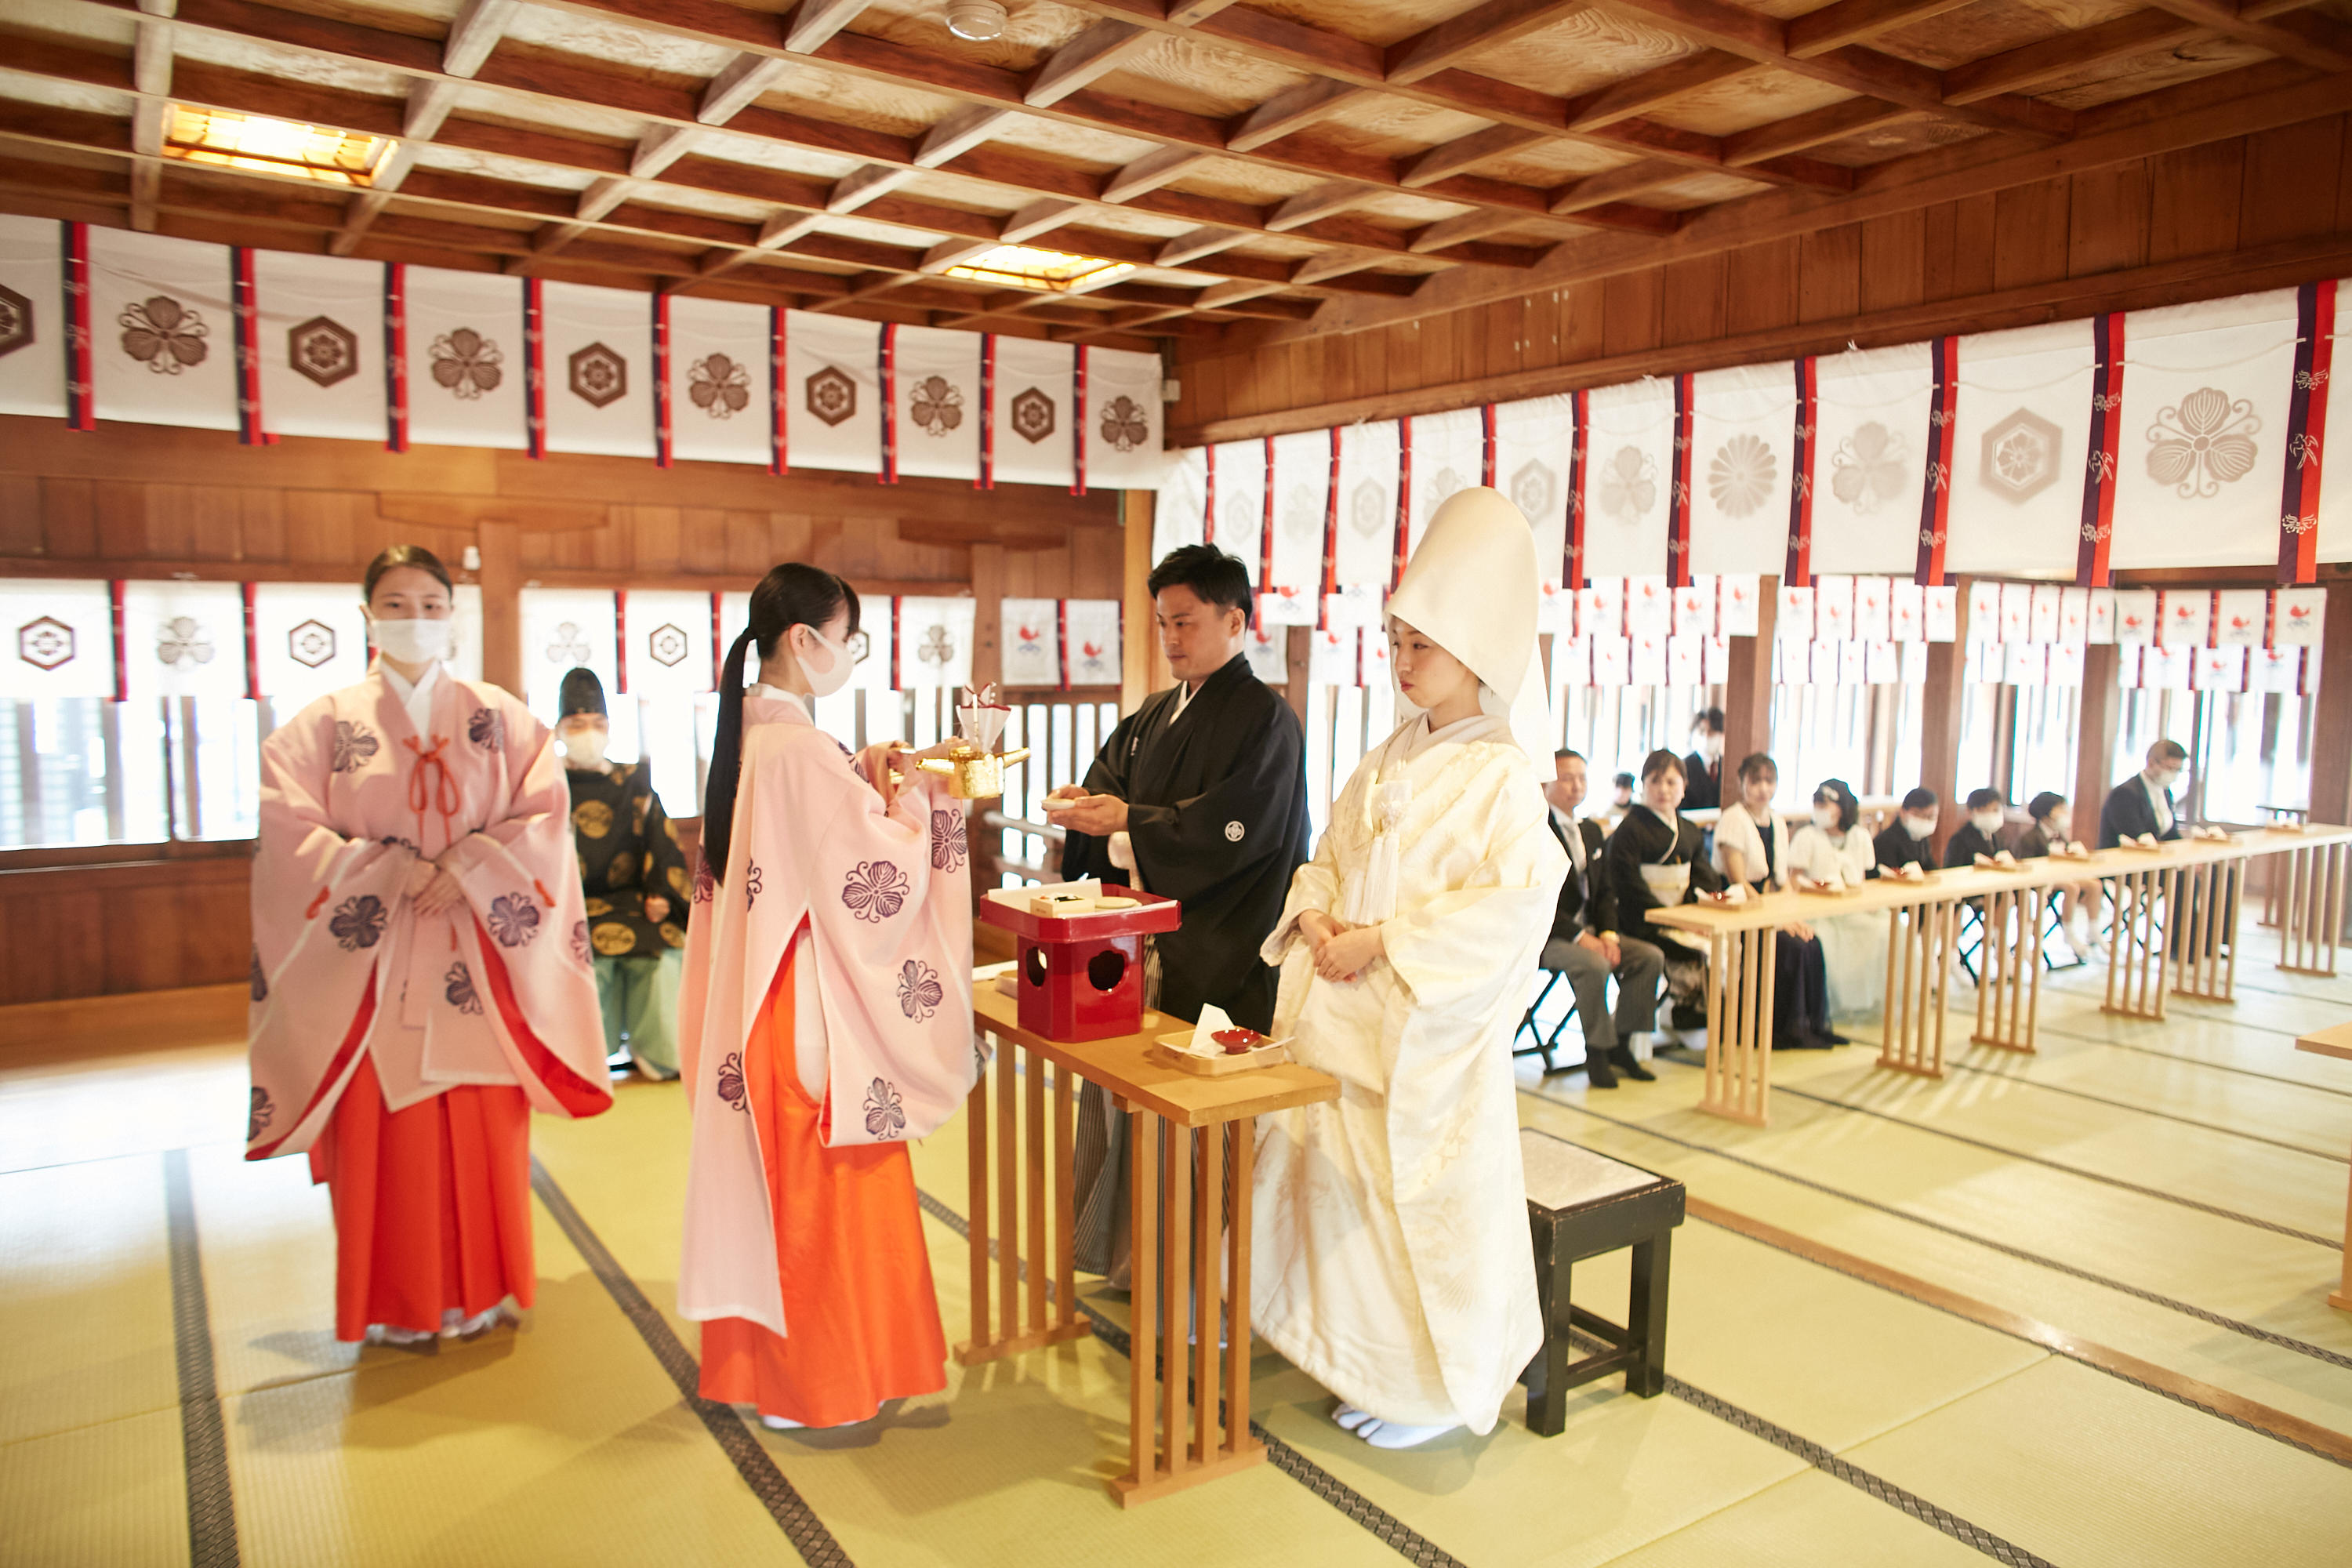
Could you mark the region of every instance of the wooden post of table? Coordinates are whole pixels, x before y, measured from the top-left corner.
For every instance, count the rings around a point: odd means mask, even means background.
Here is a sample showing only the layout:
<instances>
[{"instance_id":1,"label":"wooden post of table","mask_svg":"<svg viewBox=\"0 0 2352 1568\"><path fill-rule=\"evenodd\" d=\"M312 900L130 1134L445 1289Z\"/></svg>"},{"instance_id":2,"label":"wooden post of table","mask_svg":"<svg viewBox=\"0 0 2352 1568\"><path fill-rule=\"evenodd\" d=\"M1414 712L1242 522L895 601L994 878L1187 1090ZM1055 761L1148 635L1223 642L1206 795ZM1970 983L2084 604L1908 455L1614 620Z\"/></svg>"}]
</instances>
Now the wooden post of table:
<instances>
[{"instance_id":1,"label":"wooden post of table","mask_svg":"<svg viewBox=\"0 0 2352 1568\"><path fill-rule=\"evenodd\" d=\"M1702 1110L1754 1126L1769 1125L1769 1056L1775 977L1770 948L1776 933L1768 928L1718 932L1711 940L1707 984L1708 1033Z\"/></svg>"},{"instance_id":2,"label":"wooden post of table","mask_svg":"<svg viewBox=\"0 0 2352 1568\"><path fill-rule=\"evenodd\" d=\"M2301 1051L2352 1061L2352 1023L2333 1026L2296 1039L2296 1048ZM2352 1196L2347 1196L2347 1215L2337 1289L2328 1294L2327 1302L2332 1308L2352 1312Z\"/></svg>"},{"instance_id":3,"label":"wooden post of table","mask_svg":"<svg viewBox=\"0 0 2352 1568\"><path fill-rule=\"evenodd\" d=\"M1887 1000L1883 1016L1881 1067L1925 1077L1942 1079L1945 1009L1961 904L1957 900L1944 900L1890 909Z\"/></svg>"},{"instance_id":4,"label":"wooden post of table","mask_svg":"<svg viewBox=\"0 0 2352 1568\"><path fill-rule=\"evenodd\" d=\"M1007 1037L994 1036L993 1073L983 1065L967 1101L968 1233L971 1337L954 1347L959 1364L971 1365L1088 1334L1092 1325L1076 1312L1073 1248L1073 1108L1070 1074L1055 1067L1052 1120L1047 1120L1046 1062ZM1054 1193L1051 1229L1046 1194Z\"/></svg>"},{"instance_id":5,"label":"wooden post of table","mask_svg":"<svg viewBox=\"0 0 2352 1568\"><path fill-rule=\"evenodd\" d=\"M2185 900L2175 918L2182 929L2168 947L2174 994L2222 1002L2233 1001L2236 947L2235 917L2242 890L2245 859L2242 857L2185 868L2178 879L2178 889Z\"/></svg>"},{"instance_id":6,"label":"wooden post of table","mask_svg":"<svg viewBox=\"0 0 2352 1568\"><path fill-rule=\"evenodd\" d=\"M2111 931L2106 992L2104 1012L2161 1022L2166 1016L2162 963L2163 928L2170 923L2170 908L2166 897L2172 873L2169 868L2154 867L2147 869L2121 871L2115 879L2115 912ZM2168 902L2164 915L2159 917L2158 903Z\"/></svg>"},{"instance_id":7,"label":"wooden post of table","mask_svg":"<svg viewBox=\"0 0 2352 1568\"><path fill-rule=\"evenodd\" d=\"M2040 963L2040 927L2045 894L2040 888L2016 888L1996 891L1984 900L1981 979L1978 990L1978 1015L1972 1042L2028 1053L2036 1051Z\"/></svg>"},{"instance_id":8,"label":"wooden post of table","mask_svg":"<svg viewBox=\"0 0 2352 1568\"><path fill-rule=\"evenodd\" d=\"M2347 845L2338 842L2315 846L2299 846L2287 853L2284 875L2286 889L2280 920L2281 951L2278 967L2286 972L2333 976L2336 972L2337 949L2345 918Z\"/></svg>"}]
</instances>

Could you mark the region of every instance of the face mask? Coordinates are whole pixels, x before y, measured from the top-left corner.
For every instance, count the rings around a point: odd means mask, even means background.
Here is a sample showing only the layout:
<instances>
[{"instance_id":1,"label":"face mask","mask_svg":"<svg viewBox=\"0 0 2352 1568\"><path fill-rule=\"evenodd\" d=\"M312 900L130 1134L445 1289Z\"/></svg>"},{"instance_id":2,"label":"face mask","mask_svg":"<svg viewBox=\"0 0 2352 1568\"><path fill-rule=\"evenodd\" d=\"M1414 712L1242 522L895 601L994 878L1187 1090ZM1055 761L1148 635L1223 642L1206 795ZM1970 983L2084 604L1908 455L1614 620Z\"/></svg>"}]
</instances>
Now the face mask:
<instances>
[{"instance_id":1,"label":"face mask","mask_svg":"<svg viewBox=\"0 0 2352 1568\"><path fill-rule=\"evenodd\" d=\"M1832 832L1837 830L1840 819L1840 812L1835 806L1817 805L1812 808L1811 816L1812 825L1825 832Z\"/></svg>"},{"instance_id":2,"label":"face mask","mask_svg":"<svg viewBox=\"0 0 2352 1568\"><path fill-rule=\"evenodd\" d=\"M453 623L447 619L408 618L372 620L371 634L376 648L387 657L404 664L422 664L446 658L452 643Z\"/></svg>"},{"instance_id":3,"label":"face mask","mask_svg":"<svg viewBox=\"0 0 2352 1568\"><path fill-rule=\"evenodd\" d=\"M1699 753L1711 761L1719 759L1723 753L1724 744L1722 737L1715 735L1706 735L1699 740L1697 747Z\"/></svg>"},{"instance_id":4,"label":"face mask","mask_svg":"<svg viewBox=\"0 0 2352 1568\"><path fill-rule=\"evenodd\" d=\"M832 663L821 672L804 656L801 662L801 668L809 683L813 696L822 698L835 694L845 685L852 672L855 658L846 644L836 644L826 638L814 627L808 627L812 639L832 654Z\"/></svg>"},{"instance_id":5,"label":"face mask","mask_svg":"<svg viewBox=\"0 0 2352 1568\"><path fill-rule=\"evenodd\" d=\"M609 743L609 728L601 724L572 732L562 732L561 737L568 766L593 766L602 763Z\"/></svg>"},{"instance_id":6,"label":"face mask","mask_svg":"<svg viewBox=\"0 0 2352 1568\"><path fill-rule=\"evenodd\" d=\"M2152 782L2161 790L2172 790L2178 787L2182 775L2180 770L2176 769L2158 772L2152 778Z\"/></svg>"},{"instance_id":7,"label":"face mask","mask_svg":"<svg viewBox=\"0 0 2352 1568\"><path fill-rule=\"evenodd\" d=\"M1974 814L1970 821L1981 834L1990 838L1998 833L2004 822L2004 814L1998 810L1986 810Z\"/></svg>"},{"instance_id":8,"label":"face mask","mask_svg":"<svg viewBox=\"0 0 2352 1568\"><path fill-rule=\"evenodd\" d=\"M2070 835L2071 822L2068 814L2062 812L2053 812L2047 818L2045 824L2045 834L2053 839L2064 839Z\"/></svg>"},{"instance_id":9,"label":"face mask","mask_svg":"<svg viewBox=\"0 0 2352 1568\"><path fill-rule=\"evenodd\" d=\"M1903 828L1912 840L1923 841L1932 835L1936 825L1933 820L1906 816L1901 818Z\"/></svg>"}]
</instances>

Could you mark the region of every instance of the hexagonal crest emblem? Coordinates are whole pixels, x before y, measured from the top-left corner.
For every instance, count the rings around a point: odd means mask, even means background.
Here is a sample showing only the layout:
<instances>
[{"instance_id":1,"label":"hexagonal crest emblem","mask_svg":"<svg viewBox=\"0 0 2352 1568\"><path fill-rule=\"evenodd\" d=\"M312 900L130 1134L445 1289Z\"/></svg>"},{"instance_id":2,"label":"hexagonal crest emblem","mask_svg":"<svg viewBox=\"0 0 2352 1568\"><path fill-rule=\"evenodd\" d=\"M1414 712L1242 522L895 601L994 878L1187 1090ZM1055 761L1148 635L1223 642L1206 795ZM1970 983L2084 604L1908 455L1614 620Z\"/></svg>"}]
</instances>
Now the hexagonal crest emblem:
<instances>
[{"instance_id":1,"label":"hexagonal crest emblem","mask_svg":"<svg viewBox=\"0 0 2352 1568\"><path fill-rule=\"evenodd\" d=\"M44 616L21 626L18 634L19 658L25 662L45 671L54 670L71 661L76 656L76 637L72 627L52 617Z\"/></svg>"},{"instance_id":2,"label":"hexagonal crest emblem","mask_svg":"<svg viewBox=\"0 0 2352 1568\"><path fill-rule=\"evenodd\" d=\"M1987 490L2013 504L2020 504L2049 487L2060 477L2062 430L2056 424L2021 407L1991 426L1982 437L1980 479Z\"/></svg>"},{"instance_id":3,"label":"hexagonal crest emblem","mask_svg":"<svg viewBox=\"0 0 2352 1568\"><path fill-rule=\"evenodd\" d=\"M572 393L594 407L601 409L624 397L627 391L628 377L625 359L599 341L572 353L568 359L568 383Z\"/></svg>"},{"instance_id":4,"label":"hexagonal crest emblem","mask_svg":"<svg viewBox=\"0 0 2352 1568\"><path fill-rule=\"evenodd\" d=\"M1511 477L1509 492L1511 500L1531 525L1537 524L1553 510L1556 484L1552 470L1538 460L1530 459Z\"/></svg>"},{"instance_id":5,"label":"hexagonal crest emblem","mask_svg":"<svg viewBox=\"0 0 2352 1568\"><path fill-rule=\"evenodd\" d=\"M1031 444L1038 443L1053 433L1056 426L1056 411L1053 398L1036 386L1024 389L1011 399L1009 406L1012 426L1015 433Z\"/></svg>"},{"instance_id":6,"label":"hexagonal crest emblem","mask_svg":"<svg viewBox=\"0 0 2352 1568\"><path fill-rule=\"evenodd\" d=\"M33 343L35 334L34 309L30 300L20 292L0 284L0 357Z\"/></svg>"},{"instance_id":7,"label":"hexagonal crest emblem","mask_svg":"<svg viewBox=\"0 0 2352 1568\"><path fill-rule=\"evenodd\" d=\"M829 426L838 426L856 413L857 387L856 380L837 366L827 365L807 377L804 389L806 407L809 413Z\"/></svg>"},{"instance_id":8,"label":"hexagonal crest emblem","mask_svg":"<svg viewBox=\"0 0 2352 1568\"><path fill-rule=\"evenodd\" d=\"M356 374L359 369L359 347L356 334L338 322L320 315L289 328L288 335L289 366L320 387L330 387Z\"/></svg>"},{"instance_id":9,"label":"hexagonal crest emblem","mask_svg":"<svg viewBox=\"0 0 2352 1568\"><path fill-rule=\"evenodd\" d=\"M674 625L666 623L648 633L647 652L655 662L666 668L677 667L690 652L690 641L687 634Z\"/></svg>"},{"instance_id":10,"label":"hexagonal crest emblem","mask_svg":"<svg viewBox=\"0 0 2352 1568\"><path fill-rule=\"evenodd\" d=\"M288 652L290 658L307 668L316 669L335 658L338 645L335 629L320 621L310 618L292 627L288 632Z\"/></svg>"}]
</instances>

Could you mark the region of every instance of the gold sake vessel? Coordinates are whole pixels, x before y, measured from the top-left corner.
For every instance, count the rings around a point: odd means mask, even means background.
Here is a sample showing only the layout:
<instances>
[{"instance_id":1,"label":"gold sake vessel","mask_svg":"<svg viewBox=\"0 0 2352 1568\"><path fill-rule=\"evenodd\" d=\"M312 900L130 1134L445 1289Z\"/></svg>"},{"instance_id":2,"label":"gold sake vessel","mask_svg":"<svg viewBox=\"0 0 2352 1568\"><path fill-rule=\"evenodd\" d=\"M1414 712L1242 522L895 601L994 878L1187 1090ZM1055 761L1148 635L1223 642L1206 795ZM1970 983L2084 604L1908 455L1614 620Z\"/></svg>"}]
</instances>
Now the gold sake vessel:
<instances>
[{"instance_id":1,"label":"gold sake vessel","mask_svg":"<svg viewBox=\"0 0 2352 1568\"><path fill-rule=\"evenodd\" d=\"M1024 761L1030 752L1024 747L1000 753L989 753L961 741L947 758L922 758L918 764L921 770L951 776L950 794L958 799L980 799L999 797L1003 794L1005 764Z\"/></svg>"}]
</instances>

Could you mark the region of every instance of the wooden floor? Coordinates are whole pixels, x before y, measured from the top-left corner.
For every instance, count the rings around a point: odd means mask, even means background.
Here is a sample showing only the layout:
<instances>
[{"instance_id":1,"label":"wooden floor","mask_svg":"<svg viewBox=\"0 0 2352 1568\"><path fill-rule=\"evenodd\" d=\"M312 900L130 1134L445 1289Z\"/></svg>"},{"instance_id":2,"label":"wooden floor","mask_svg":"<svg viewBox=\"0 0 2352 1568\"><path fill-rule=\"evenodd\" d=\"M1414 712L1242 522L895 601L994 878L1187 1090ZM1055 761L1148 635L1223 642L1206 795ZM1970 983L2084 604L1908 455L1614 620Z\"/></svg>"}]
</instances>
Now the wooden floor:
<instances>
[{"instance_id":1,"label":"wooden floor","mask_svg":"<svg viewBox=\"0 0 2352 1568\"><path fill-rule=\"evenodd\" d=\"M2352 984L2276 974L2267 934L2249 931L2237 1004L2177 1003L2164 1026L2105 1018L2096 967L2052 978L2037 1058L1969 1050L1942 1083L1874 1071L1873 1047L1777 1057L1774 1125L1759 1131L1696 1114L1699 1072L1662 1063L1659 1083L1599 1093L1522 1064L1524 1121L1686 1181L1693 1216L1675 1241L1668 1394L1642 1402L1608 1384L1580 1391L1560 1437L1530 1437L1515 1398L1494 1433L1381 1454L1332 1427L1321 1389L1262 1350L1254 1402L1277 1463L1125 1513L1102 1487L1123 1436L1128 1369L1116 1331L982 1368L851 1432L772 1435L681 1399L698 1335L673 1311L686 1121L677 1089L627 1082L603 1120L538 1122L540 1304L523 1330L428 1353L338 1345L330 1332L332 1252L327 1204L297 1159L247 1165L238 1155L247 1089L236 1041L168 1043L168 1017L95 1045L44 1041L0 1016L0 1564L976 1563L1965 1563L2334 1565L2352 1562L2352 1315L2330 1310L2352 1152L2352 1065L2295 1054L2294 1035L2352 1017ZM963 1322L961 1125L914 1152L950 1338ZM1625 1288L1622 1264L1580 1274L1579 1301L1613 1317ZM1114 1325L1124 1304L1097 1287L1087 1304Z\"/></svg>"}]
</instances>

